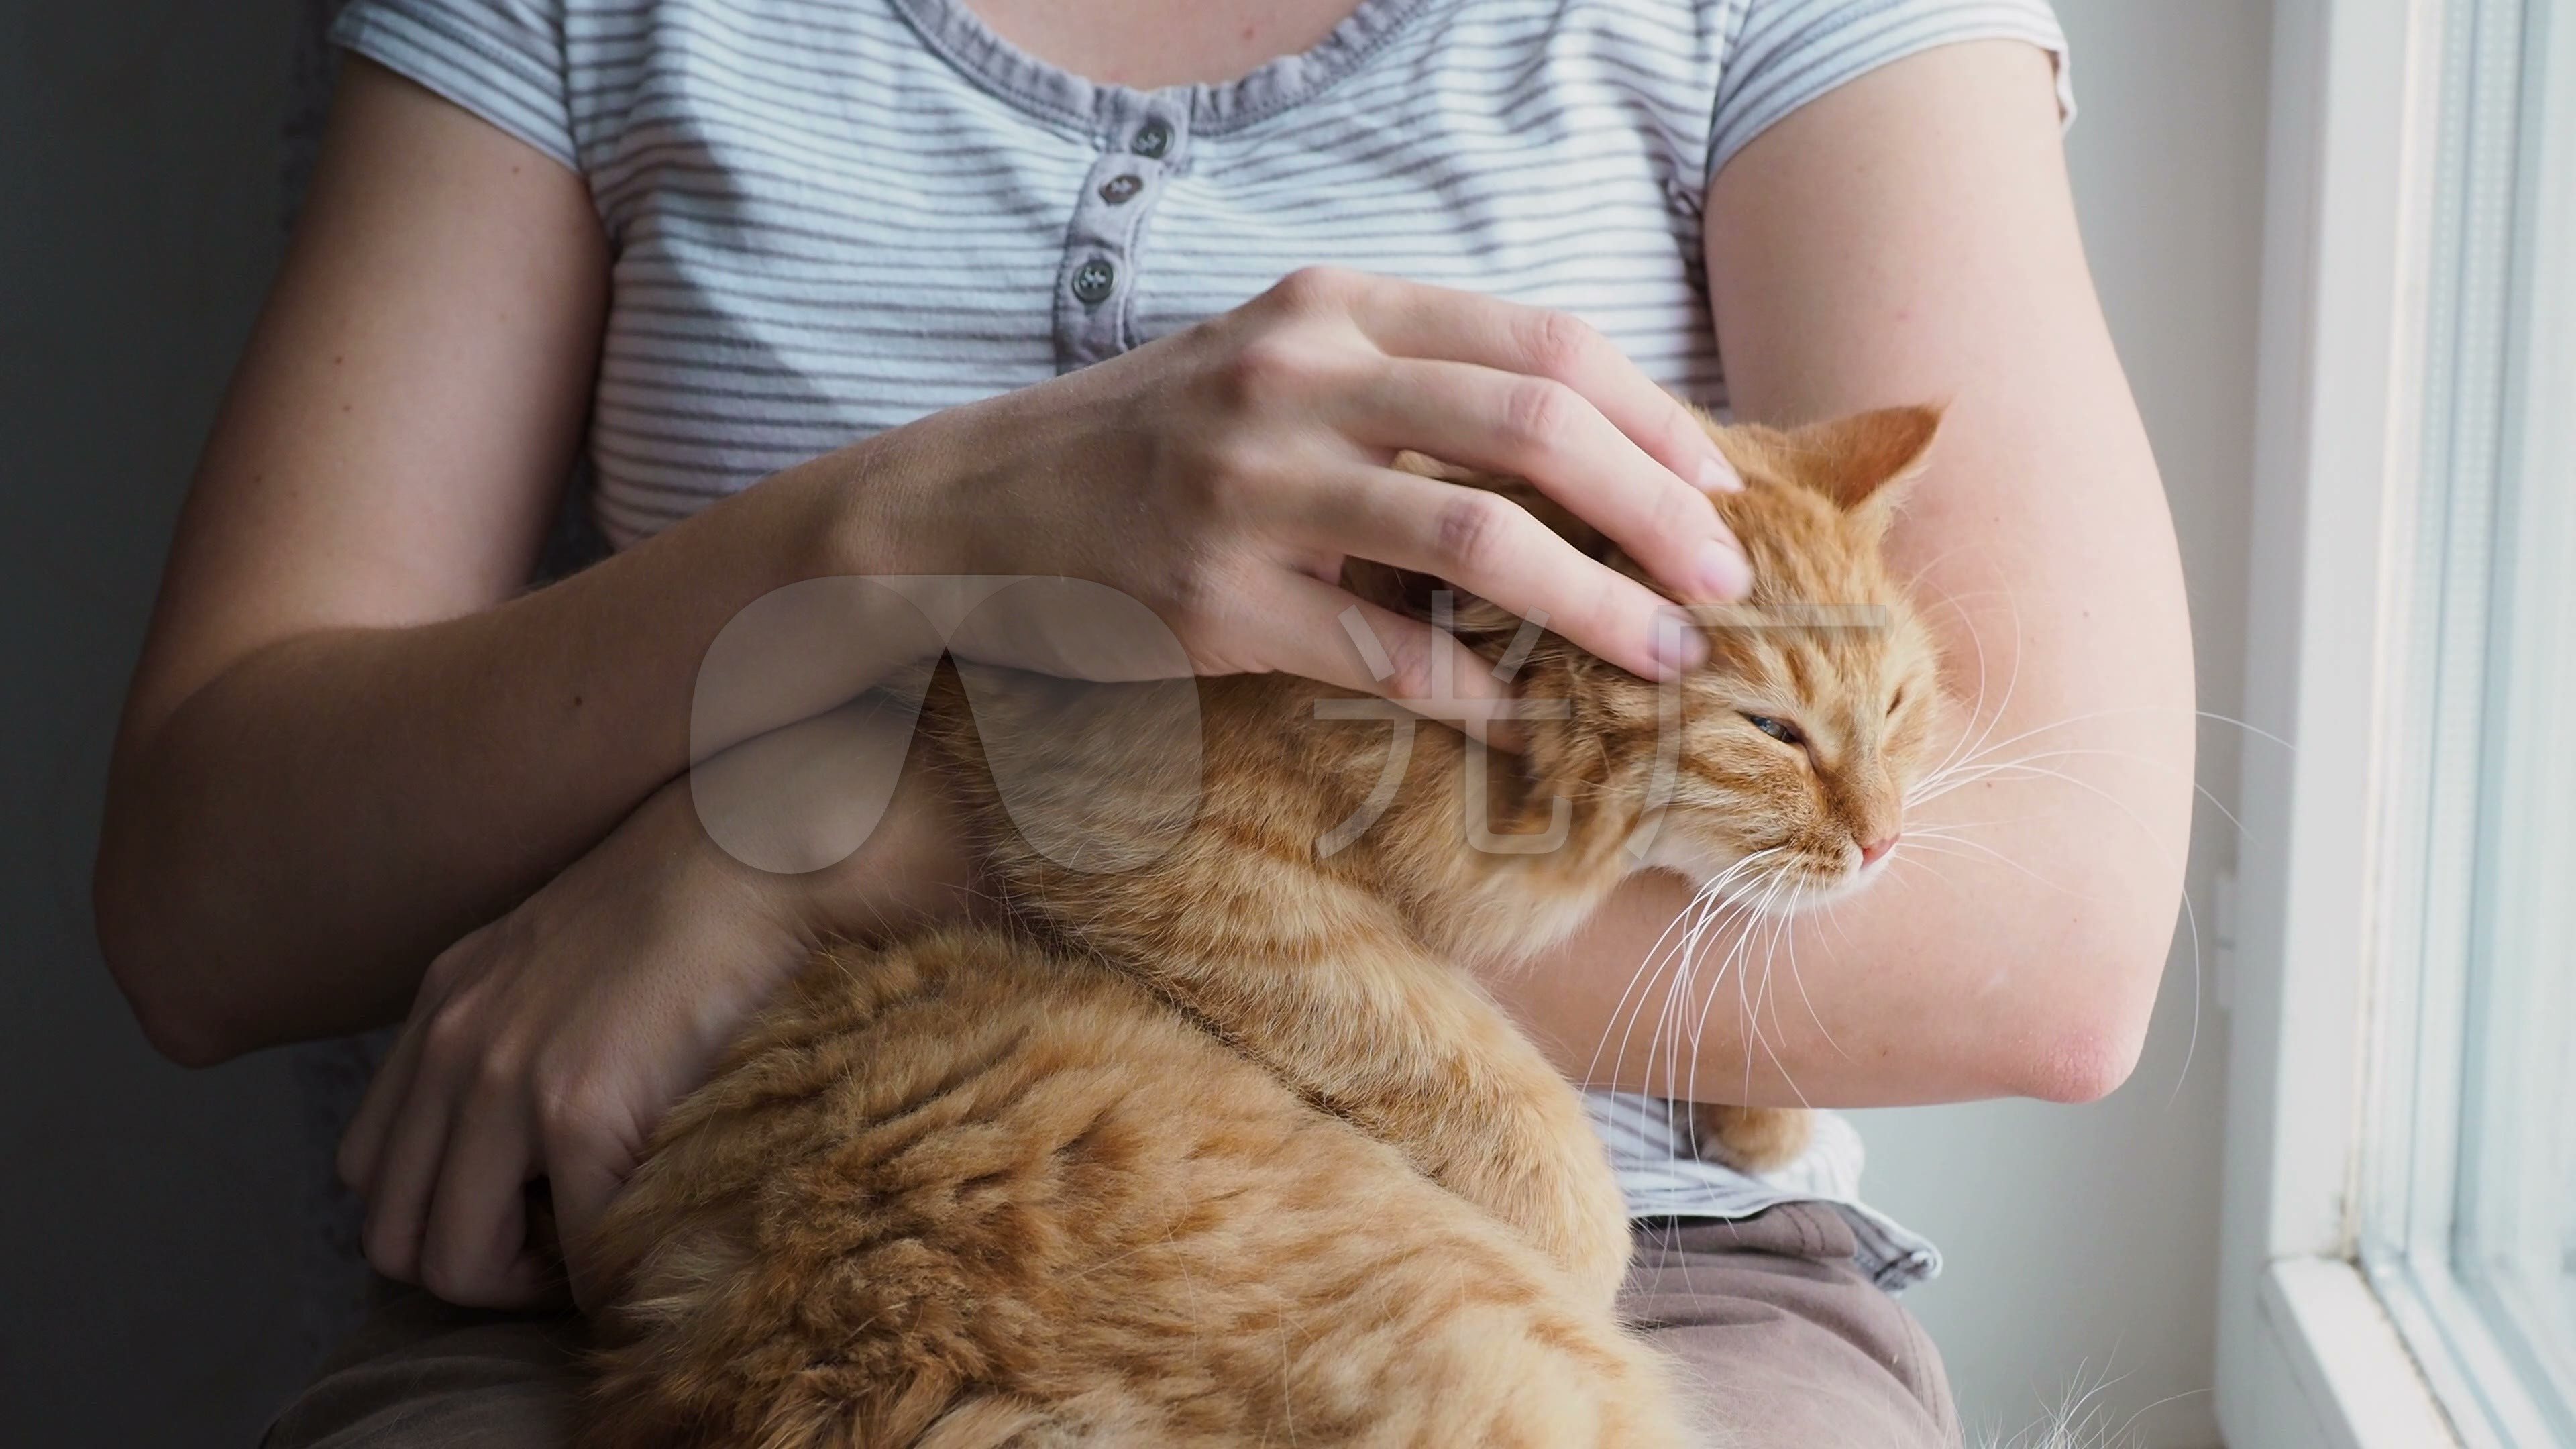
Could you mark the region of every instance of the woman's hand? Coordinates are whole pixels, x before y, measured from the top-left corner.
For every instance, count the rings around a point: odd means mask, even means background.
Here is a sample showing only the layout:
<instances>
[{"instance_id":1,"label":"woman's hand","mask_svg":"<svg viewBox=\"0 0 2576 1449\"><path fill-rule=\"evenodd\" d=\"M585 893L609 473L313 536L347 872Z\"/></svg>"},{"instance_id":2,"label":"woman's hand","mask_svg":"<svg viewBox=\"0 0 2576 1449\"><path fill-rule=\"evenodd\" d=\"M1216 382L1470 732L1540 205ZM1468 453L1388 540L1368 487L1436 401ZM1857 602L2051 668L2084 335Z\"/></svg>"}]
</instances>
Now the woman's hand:
<instances>
[{"instance_id":1,"label":"woman's hand","mask_svg":"<svg viewBox=\"0 0 2576 1449\"><path fill-rule=\"evenodd\" d=\"M576 1299L594 1299L582 1253L601 1211L632 1170L662 1113L703 1080L717 1054L826 938L963 913L974 879L939 780L909 771L863 846L841 865L806 876L769 875L731 860L702 831L686 779L661 790L609 838L514 910L443 952L427 971L412 1012L341 1145L340 1174L366 1200L365 1253L376 1270L466 1306L525 1307L561 1292L552 1264L529 1243L523 1193L539 1177L547 1180Z\"/></svg>"},{"instance_id":2,"label":"woman's hand","mask_svg":"<svg viewBox=\"0 0 2576 1449\"><path fill-rule=\"evenodd\" d=\"M1337 586L1342 560L1355 555L1444 577L1649 678L1689 665L1704 645L1657 594L1583 554L1504 498L1392 469L1399 450L1527 479L1607 534L1685 600L1734 600L1750 587L1749 569L1702 490L1740 486L1692 414L1574 318L1467 293L1318 268L1297 273L1229 314L1058 380L927 418L856 449L882 448L853 485L869 554L899 556L913 573L1065 575L1107 584L1143 604L1173 628L1200 673L1284 670L1405 701L1503 696L1508 686L1431 627L1364 604ZM1376 659L1344 620L1354 607L1385 652Z\"/></svg>"}]
</instances>

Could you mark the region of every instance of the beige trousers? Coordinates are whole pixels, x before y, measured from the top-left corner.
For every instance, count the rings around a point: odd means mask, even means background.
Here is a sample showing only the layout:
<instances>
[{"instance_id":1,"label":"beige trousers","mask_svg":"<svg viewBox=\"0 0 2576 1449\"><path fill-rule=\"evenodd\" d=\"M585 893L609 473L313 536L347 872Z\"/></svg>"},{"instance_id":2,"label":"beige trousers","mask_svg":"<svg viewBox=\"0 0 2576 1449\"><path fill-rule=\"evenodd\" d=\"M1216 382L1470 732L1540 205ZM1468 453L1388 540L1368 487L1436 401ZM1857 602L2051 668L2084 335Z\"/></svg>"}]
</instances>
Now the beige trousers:
<instances>
[{"instance_id":1,"label":"beige trousers","mask_svg":"<svg viewBox=\"0 0 2576 1449\"><path fill-rule=\"evenodd\" d=\"M1694 1395L1708 1405L1713 1440L1735 1449L1954 1449L1960 1432L1939 1356L1915 1319L1854 1267L1852 1230L1824 1206L1792 1203L1739 1222L1686 1220L1636 1225L1636 1258L1622 1296L1623 1313L1694 1380ZM562 1449L579 1389L580 1324L569 1318L512 1316L455 1309L412 1289L389 1302L342 1348L271 1426L266 1449Z\"/></svg>"}]
</instances>

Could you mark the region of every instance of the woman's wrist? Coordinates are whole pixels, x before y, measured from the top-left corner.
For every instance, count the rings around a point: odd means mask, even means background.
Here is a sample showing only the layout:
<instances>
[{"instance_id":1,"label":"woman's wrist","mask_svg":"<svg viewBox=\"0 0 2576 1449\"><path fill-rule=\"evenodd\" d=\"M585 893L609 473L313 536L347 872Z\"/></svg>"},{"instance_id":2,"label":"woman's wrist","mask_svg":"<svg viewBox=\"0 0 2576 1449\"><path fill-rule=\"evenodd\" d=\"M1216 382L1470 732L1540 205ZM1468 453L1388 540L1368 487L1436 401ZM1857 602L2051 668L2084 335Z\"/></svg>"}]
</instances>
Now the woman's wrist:
<instances>
[{"instance_id":1,"label":"woman's wrist","mask_svg":"<svg viewBox=\"0 0 2576 1449\"><path fill-rule=\"evenodd\" d=\"M799 908L799 923L813 940L880 941L933 925L973 919L985 903L980 865L960 825L948 783L926 765L909 766L876 826L849 856L819 870L780 880Z\"/></svg>"},{"instance_id":2,"label":"woman's wrist","mask_svg":"<svg viewBox=\"0 0 2576 1449\"><path fill-rule=\"evenodd\" d=\"M977 877L945 780L913 756L914 707L886 693L869 693L834 710L751 739L702 762L668 792L692 817L687 830L703 863L751 893L759 910L815 942L835 938L870 938L965 914Z\"/></svg>"},{"instance_id":3,"label":"woman's wrist","mask_svg":"<svg viewBox=\"0 0 2576 1449\"><path fill-rule=\"evenodd\" d=\"M808 577L881 577L964 571L966 532L946 505L953 490L948 477L960 460L944 434L942 414L859 440L790 470L772 481L797 492L805 501L804 541L814 551L807 563Z\"/></svg>"}]
</instances>

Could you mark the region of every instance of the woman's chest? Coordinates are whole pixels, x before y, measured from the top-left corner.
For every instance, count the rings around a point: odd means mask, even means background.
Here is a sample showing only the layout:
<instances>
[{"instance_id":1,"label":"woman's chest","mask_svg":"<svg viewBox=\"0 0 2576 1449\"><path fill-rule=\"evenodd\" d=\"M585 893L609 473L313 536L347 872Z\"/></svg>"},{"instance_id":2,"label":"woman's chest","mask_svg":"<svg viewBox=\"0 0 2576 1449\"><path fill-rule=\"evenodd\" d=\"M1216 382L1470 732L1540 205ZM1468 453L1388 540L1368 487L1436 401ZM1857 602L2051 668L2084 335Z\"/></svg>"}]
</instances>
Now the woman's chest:
<instances>
[{"instance_id":1,"label":"woman's chest","mask_svg":"<svg viewBox=\"0 0 2576 1449\"><path fill-rule=\"evenodd\" d=\"M1695 60L1691 7L1671 6L1666 34L1627 9L1567 5L1541 25L1452 0L1366 5L1305 50L1229 83L1144 90L1094 84L1007 47L971 13L946 0L881 0L853 6L770 2L654 5L624 28L573 31L575 134L618 259L593 442L607 523L623 543L773 471L880 429L1097 361L1237 305L1300 266L1334 264L1487 292L1586 316L1667 384L1706 397L1717 384L1700 277L1697 203L1711 69Z\"/></svg>"},{"instance_id":2,"label":"woman's chest","mask_svg":"<svg viewBox=\"0 0 2576 1449\"><path fill-rule=\"evenodd\" d=\"M1144 90L1234 80L1273 60L1306 52L1326 39L1360 7L1361 0L964 0L967 9L1001 38L1044 64L1102 83Z\"/></svg>"}]
</instances>

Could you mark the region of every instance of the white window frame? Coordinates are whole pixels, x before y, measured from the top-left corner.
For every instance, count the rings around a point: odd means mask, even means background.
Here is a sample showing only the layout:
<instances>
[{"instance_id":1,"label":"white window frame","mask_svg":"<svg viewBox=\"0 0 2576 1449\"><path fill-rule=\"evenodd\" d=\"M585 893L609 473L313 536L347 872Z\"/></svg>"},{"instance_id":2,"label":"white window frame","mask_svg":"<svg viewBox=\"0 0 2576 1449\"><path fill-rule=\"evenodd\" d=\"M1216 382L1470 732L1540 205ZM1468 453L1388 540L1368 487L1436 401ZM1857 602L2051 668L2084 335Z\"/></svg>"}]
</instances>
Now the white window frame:
<instances>
[{"instance_id":1,"label":"white window frame","mask_svg":"<svg viewBox=\"0 0 2576 1449\"><path fill-rule=\"evenodd\" d=\"M2409 693L2423 689L2414 639L2428 367L2453 359L2454 337L2428 335L2444 217L2460 200L2437 195L2445 23L2466 0L2277 0L2275 20L2246 692L2248 723L2297 744L2285 753L2251 743L2243 788L2217 1376L2219 1418L2230 1442L2253 1449L2413 1449L2531 1443L2512 1404L2452 1423L2466 1351L2410 1352L2439 1338L2421 1323L2422 1299L2401 1281L2374 1283L2358 1263L2372 1223L2374 1109L2415 1090L2396 1077L2373 1034L2418 1005L2380 991L2411 901L2388 884L2405 870L2410 799L2423 793ZM2576 169L2576 0L2558 0L2534 73L2551 76L2550 163ZM2520 338L2522 407L2555 396L2576 413L2576 344L2562 334ZM2522 282L2549 316L2576 316L2576 256L2538 259ZM2561 479L2576 468L2576 424L2559 421L2536 463ZM2562 214L2548 232L2574 236Z\"/></svg>"}]
</instances>

